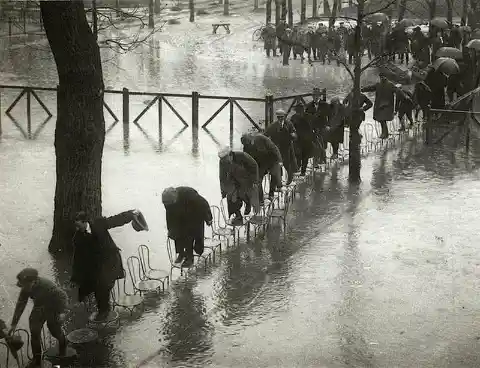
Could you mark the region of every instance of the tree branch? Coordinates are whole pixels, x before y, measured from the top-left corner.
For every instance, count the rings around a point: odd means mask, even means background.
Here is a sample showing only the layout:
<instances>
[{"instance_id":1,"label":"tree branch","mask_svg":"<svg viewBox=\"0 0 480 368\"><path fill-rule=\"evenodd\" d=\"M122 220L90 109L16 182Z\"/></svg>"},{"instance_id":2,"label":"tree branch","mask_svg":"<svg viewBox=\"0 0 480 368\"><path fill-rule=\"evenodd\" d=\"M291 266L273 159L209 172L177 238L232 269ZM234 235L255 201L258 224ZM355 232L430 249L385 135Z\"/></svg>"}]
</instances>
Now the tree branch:
<instances>
[{"instance_id":1,"label":"tree branch","mask_svg":"<svg viewBox=\"0 0 480 368\"><path fill-rule=\"evenodd\" d=\"M396 4L397 1L395 0L390 0L386 5L372 12L364 13L363 18L365 18L371 15L378 13L380 13L386 10L392 6L392 5Z\"/></svg>"},{"instance_id":2,"label":"tree branch","mask_svg":"<svg viewBox=\"0 0 480 368\"><path fill-rule=\"evenodd\" d=\"M378 56L377 56L363 67L361 69L361 73L362 73L366 70L371 67L378 66L377 63L383 59L384 57L393 56L391 55L395 53L384 53Z\"/></svg>"}]
</instances>

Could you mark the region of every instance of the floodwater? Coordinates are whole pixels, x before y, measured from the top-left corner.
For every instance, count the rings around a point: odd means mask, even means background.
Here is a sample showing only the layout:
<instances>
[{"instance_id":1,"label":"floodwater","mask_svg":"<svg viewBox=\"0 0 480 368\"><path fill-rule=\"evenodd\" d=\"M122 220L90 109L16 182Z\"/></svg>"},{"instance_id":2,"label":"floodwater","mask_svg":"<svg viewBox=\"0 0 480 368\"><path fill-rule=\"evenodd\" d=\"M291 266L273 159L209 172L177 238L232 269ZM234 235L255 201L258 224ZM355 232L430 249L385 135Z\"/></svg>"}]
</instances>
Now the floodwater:
<instances>
[{"instance_id":1,"label":"floodwater","mask_svg":"<svg viewBox=\"0 0 480 368\"><path fill-rule=\"evenodd\" d=\"M479 220L480 187L476 167L479 157L476 142L468 156L463 152L462 142L451 139L441 146L426 149L418 138L410 138L396 150L383 150L363 160L362 185L351 189L346 182L347 172L342 166L317 175L315 183L302 185L291 209L286 232L274 222L265 239L227 249L204 272L201 267L185 279L174 273L174 280L166 295L150 295L144 311L123 317L119 329L104 332L101 342L82 354L83 366L110 367L417 367L480 367L479 330L480 259L475 225ZM141 48L136 55L116 56L115 64L104 68L107 87L186 93L193 91L240 96L262 96L268 89L276 93L308 92L313 84L335 88L337 93L343 93L348 76L339 68L301 65L278 67L279 60L265 61L261 51L252 44L250 30L234 31L230 37L208 35L210 24L205 22L194 36L189 24L182 25L189 31L182 39L171 38L173 31L157 36L161 49ZM135 207L143 211L152 231L138 234L129 226L111 231L126 260L143 243L150 247L154 267L168 269L164 210L159 195L166 186L191 184L214 205L220 202L216 148L210 137L201 131L199 155L191 155L191 137L189 129L162 152L155 151L140 133L132 129L132 149L129 156L122 152L120 125L108 137L104 156L103 193L105 216ZM62 284L74 298L74 290L67 289L69 266L52 260L46 251L51 226L55 173L52 121L35 141L24 140L2 114L4 137L0 145L0 184L2 189L0 233L1 318L10 320L16 295L15 275L22 267L31 266ZM3 84L55 85L56 79L53 62L34 45L22 45L2 54ZM228 114L213 121L212 133L222 144L228 144ZM78 307L68 330L85 324L86 315ZM165 121L165 136L173 136L179 121ZM155 112L140 120L151 129L156 125ZM208 100L203 106L204 120L216 110ZM239 120L235 125L238 134L248 128L248 122ZM1 106L16 96L7 91ZM135 106L139 113L145 105L141 97ZM27 327L29 318L26 312L19 325ZM55 101L45 93L44 98L53 106Z\"/></svg>"}]
</instances>

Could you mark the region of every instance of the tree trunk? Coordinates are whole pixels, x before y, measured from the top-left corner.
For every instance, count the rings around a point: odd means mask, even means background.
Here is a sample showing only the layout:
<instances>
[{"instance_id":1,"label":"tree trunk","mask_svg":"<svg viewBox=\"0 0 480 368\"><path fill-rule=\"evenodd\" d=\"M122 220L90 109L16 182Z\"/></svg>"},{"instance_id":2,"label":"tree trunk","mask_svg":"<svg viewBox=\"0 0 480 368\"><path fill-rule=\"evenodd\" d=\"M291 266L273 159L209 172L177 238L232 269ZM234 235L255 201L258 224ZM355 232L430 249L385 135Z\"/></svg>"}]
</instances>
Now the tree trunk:
<instances>
[{"instance_id":1,"label":"tree trunk","mask_svg":"<svg viewBox=\"0 0 480 368\"><path fill-rule=\"evenodd\" d=\"M452 0L446 0L447 12L447 22L449 22L449 24L453 24L453 7Z\"/></svg>"},{"instance_id":2,"label":"tree trunk","mask_svg":"<svg viewBox=\"0 0 480 368\"><path fill-rule=\"evenodd\" d=\"M272 0L266 0L266 24L267 24L271 23L272 11Z\"/></svg>"},{"instance_id":3,"label":"tree trunk","mask_svg":"<svg viewBox=\"0 0 480 368\"><path fill-rule=\"evenodd\" d=\"M278 25L280 21L281 17L281 5L280 1L282 0L275 0L275 25Z\"/></svg>"},{"instance_id":4,"label":"tree trunk","mask_svg":"<svg viewBox=\"0 0 480 368\"><path fill-rule=\"evenodd\" d=\"M328 0L324 0L323 3L323 15L326 16L330 16L331 14L330 8Z\"/></svg>"},{"instance_id":5,"label":"tree trunk","mask_svg":"<svg viewBox=\"0 0 480 368\"><path fill-rule=\"evenodd\" d=\"M334 25L336 20L337 15L338 5L339 0L334 0L332 7L331 15L329 21L329 29L332 30L334 29Z\"/></svg>"},{"instance_id":6,"label":"tree trunk","mask_svg":"<svg viewBox=\"0 0 480 368\"><path fill-rule=\"evenodd\" d=\"M318 5L317 0L313 0L312 7L312 18L314 18L314 19L318 17Z\"/></svg>"},{"instance_id":7,"label":"tree trunk","mask_svg":"<svg viewBox=\"0 0 480 368\"><path fill-rule=\"evenodd\" d=\"M161 0L155 0L155 8L154 13L158 15L159 13L160 15L161 9Z\"/></svg>"},{"instance_id":8,"label":"tree trunk","mask_svg":"<svg viewBox=\"0 0 480 368\"><path fill-rule=\"evenodd\" d=\"M151 29L155 28L154 27L154 0L149 0L149 23L148 27Z\"/></svg>"},{"instance_id":9,"label":"tree trunk","mask_svg":"<svg viewBox=\"0 0 480 368\"><path fill-rule=\"evenodd\" d=\"M282 20L286 20L287 14L287 0L281 0L281 18Z\"/></svg>"},{"instance_id":10,"label":"tree trunk","mask_svg":"<svg viewBox=\"0 0 480 368\"><path fill-rule=\"evenodd\" d=\"M59 80L57 95L57 118L55 134L56 174L56 186L55 190L53 232L49 247L49 252L56 253L71 250L72 238L74 231L74 218L76 211L84 210L91 219L102 215L102 187L101 183L103 150L105 137L105 124L103 110L103 94L104 89L102 68L99 48L87 20L83 3L75 1L40 1L40 7L46 34L56 63Z\"/></svg>"},{"instance_id":11,"label":"tree trunk","mask_svg":"<svg viewBox=\"0 0 480 368\"><path fill-rule=\"evenodd\" d=\"M254 10L258 10L259 8L259 0L254 0Z\"/></svg>"},{"instance_id":12,"label":"tree trunk","mask_svg":"<svg viewBox=\"0 0 480 368\"><path fill-rule=\"evenodd\" d=\"M121 0L116 0L115 5L117 11L120 11L121 10L120 1Z\"/></svg>"},{"instance_id":13,"label":"tree trunk","mask_svg":"<svg viewBox=\"0 0 480 368\"><path fill-rule=\"evenodd\" d=\"M436 0L431 0L428 2L429 10L429 18L430 20L434 18L435 18L436 14L436 10L437 4Z\"/></svg>"},{"instance_id":14,"label":"tree trunk","mask_svg":"<svg viewBox=\"0 0 480 368\"><path fill-rule=\"evenodd\" d=\"M468 0L463 0L462 8L461 25L464 26L467 24L468 5Z\"/></svg>"},{"instance_id":15,"label":"tree trunk","mask_svg":"<svg viewBox=\"0 0 480 368\"><path fill-rule=\"evenodd\" d=\"M355 30L355 59L353 91L353 96L352 111L358 111L361 91L361 77L362 67L361 63L362 55L362 39L361 32L364 15L364 0L359 0L357 7L357 24ZM361 140L359 132L361 121L356 120L359 114L355 113L352 116L349 138L349 182L354 184L361 182L361 155L360 144Z\"/></svg>"},{"instance_id":16,"label":"tree trunk","mask_svg":"<svg viewBox=\"0 0 480 368\"><path fill-rule=\"evenodd\" d=\"M194 22L195 20L195 13L194 4L194 0L189 0L190 19L189 20L190 22Z\"/></svg>"},{"instance_id":17,"label":"tree trunk","mask_svg":"<svg viewBox=\"0 0 480 368\"><path fill-rule=\"evenodd\" d=\"M224 0L224 10L223 14L224 16L228 16L229 14L229 0Z\"/></svg>"},{"instance_id":18,"label":"tree trunk","mask_svg":"<svg viewBox=\"0 0 480 368\"><path fill-rule=\"evenodd\" d=\"M93 30L93 34L96 41L98 38L98 21L97 6L97 2L96 0L92 0L92 18Z\"/></svg>"},{"instance_id":19,"label":"tree trunk","mask_svg":"<svg viewBox=\"0 0 480 368\"><path fill-rule=\"evenodd\" d=\"M301 22L303 25L306 21L306 0L301 0Z\"/></svg>"},{"instance_id":20,"label":"tree trunk","mask_svg":"<svg viewBox=\"0 0 480 368\"><path fill-rule=\"evenodd\" d=\"M293 7L292 0L288 0L288 22L291 28L293 28Z\"/></svg>"},{"instance_id":21,"label":"tree trunk","mask_svg":"<svg viewBox=\"0 0 480 368\"><path fill-rule=\"evenodd\" d=\"M400 0L399 4L398 13L398 20L399 22L404 19L407 5L407 0Z\"/></svg>"}]
</instances>

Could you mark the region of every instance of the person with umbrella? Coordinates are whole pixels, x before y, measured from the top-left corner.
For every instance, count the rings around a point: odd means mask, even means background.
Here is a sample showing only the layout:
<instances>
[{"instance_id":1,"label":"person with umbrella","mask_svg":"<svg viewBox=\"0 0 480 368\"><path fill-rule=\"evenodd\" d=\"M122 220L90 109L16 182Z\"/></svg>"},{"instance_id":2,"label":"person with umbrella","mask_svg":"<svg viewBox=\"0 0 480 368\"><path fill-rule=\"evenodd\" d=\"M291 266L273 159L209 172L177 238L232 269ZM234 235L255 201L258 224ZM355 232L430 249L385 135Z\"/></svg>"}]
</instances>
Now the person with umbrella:
<instances>
[{"instance_id":1,"label":"person with umbrella","mask_svg":"<svg viewBox=\"0 0 480 368\"><path fill-rule=\"evenodd\" d=\"M29 368L40 368L42 361L41 335L44 324L46 323L51 335L58 340L59 346L59 357L66 356L67 342L62 329L62 324L68 303L68 299L66 293L54 283L46 278L40 277L38 271L32 268L24 268L17 276L17 285L21 290L16 305L9 332L9 336L15 331L18 323L30 298L33 302L33 307L29 317L29 323L31 346L33 358L26 367Z\"/></svg>"},{"instance_id":2,"label":"person with umbrella","mask_svg":"<svg viewBox=\"0 0 480 368\"><path fill-rule=\"evenodd\" d=\"M422 33L421 28L417 26L414 28L412 36L412 45L411 47L413 56L416 60L420 62L429 63L430 61L429 45L429 41L427 37Z\"/></svg>"},{"instance_id":3,"label":"person with umbrella","mask_svg":"<svg viewBox=\"0 0 480 368\"><path fill-rule=\"evenodd\" d=\"M86 297L93 293L95 297L97 306L97 314L95 318L98 322L106 320L111 309L110 296L116 280L123 279L125 275L120 250L109 233L109 229L120 227L131 222L135 225L137 231L142 230L149 230L139 210L131 210L109 217L90 218L83 210L77 213L75 219L76 232L73 238L73 246L74 250L73 259L71 282L79 286L78 293L79 302L83 302ZM140 217L143 226L137 227Z\"/></svg>"},{"instance_id":4,"label":"person with umbrella","mask_svg":"<svg viewBox=\"0 0 480 368\"><path fill-rule=\"evenodd\" d=\"M385 73L381 72L379 76L381 81L373 85L364 87L360 90L363 92L375 92L374 109L373 117L375 121L379 122L381 126L381 133L380 138L384 139L388 138L389 134L387 122L393 120L394 116L395 100L395 96L397 87L387 79Z\"/></svg>"},{"instance_id":5,"label":"person with umbrella","mask_svg":"<svg viewBox=\"0 0 480 368\"><path fill-rule=\"evenodd\" d=\"M229 147L225 147L219 151L219 175L221 192L222 198L227 198L227 203L229 216L236 215L232 223L239 224L243 224L243 218L241 214L241 209L244 202L245 208L244 215L248 215L253 207L255 213L259 213L259 192L260 188L258 163L247 153L240 151L232 151Z\"/></svg>"}]
</instances>

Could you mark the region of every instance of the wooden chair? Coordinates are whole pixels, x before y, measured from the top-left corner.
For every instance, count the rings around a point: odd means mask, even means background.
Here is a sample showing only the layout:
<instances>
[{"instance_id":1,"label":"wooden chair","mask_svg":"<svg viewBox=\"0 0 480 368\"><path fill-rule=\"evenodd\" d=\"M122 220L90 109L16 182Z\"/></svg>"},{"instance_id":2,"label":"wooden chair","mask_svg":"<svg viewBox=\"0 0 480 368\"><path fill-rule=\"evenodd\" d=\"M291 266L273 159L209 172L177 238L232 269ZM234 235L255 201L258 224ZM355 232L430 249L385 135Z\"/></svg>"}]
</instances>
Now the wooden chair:
<instances>
[{"instance_id":1,"label":"wooden chair","mask_svg":"<svg viewBox=\"0 0 480 368\"><path fill-rule=\"evenodd\" d=\"M162 284L162 291L165 292L165 281L169 286L169 272L159 269L152 268L150 261L150 251L147 246L142 244L138 249L139 258L142 271L146 278L150 280L159 280Z\"/></svg>"},{"instance_id":2,"label":"wooden chair","mask_svg":"<svg viewBox=\"0 0 480 368\"><path fill-rule=\"evenodd\" d=\"M122 280L117 280L113 289L112 290L112 305L114 308L117 307L128 310L132 315L135 308L143 305L144 299L141 294L130 293L127 289L127 277ZM133 286L132 284L132 289L134 289Z\"/></svg>"},{"instance_id":3,"label":"wooden chair","mask_svg":"<svg viewBox=\"0 0 480 368\"><path fill-rule=\"evenodd\" d=\"M135 292L139 292L142 296L143 293L154 291L158 291L163 283L157 280L150 280L143 274L140 259L136 256L130 256L127 260L127 267L129 276L133 286Z\"/></svg>"},{"instance_id":4,"label":"wooden chair","mask_svg":"<svg viewBox=\"0 0 480 368\"><path fill-rule=\"evenodd\" d=\"M210 250L213 257L213 261L215 261L215 259L217 248L221 254L222 248L222 238L214 233L214 225L215 227L214 221L212 221L212 225L208 227L209 231L205 234L204 245L205 248ZM213 211L212 214L213 216Z\"/></svg>"}]
</instances>

